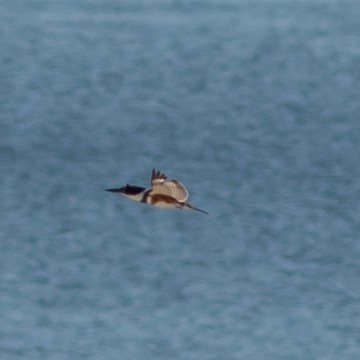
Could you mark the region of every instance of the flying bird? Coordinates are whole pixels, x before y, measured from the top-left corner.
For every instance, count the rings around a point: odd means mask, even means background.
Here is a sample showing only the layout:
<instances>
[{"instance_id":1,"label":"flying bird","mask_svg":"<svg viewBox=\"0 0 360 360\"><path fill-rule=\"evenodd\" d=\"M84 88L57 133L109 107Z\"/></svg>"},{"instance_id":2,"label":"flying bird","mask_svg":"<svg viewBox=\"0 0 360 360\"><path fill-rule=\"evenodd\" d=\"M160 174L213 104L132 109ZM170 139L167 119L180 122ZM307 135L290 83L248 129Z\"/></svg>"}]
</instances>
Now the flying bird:
<instances>
[{"instance_id":1,"label":"flying bird","mask_svg":"<svg viewBox=\"0 0 360 360\"><path fill-rule=\"evenodd\" d=\"M167 176L159 171L154 170L153 168L151 176L151 188L147 189L143 187L135 186L127 184L120 188L105 189L107 191L117 193L119 193L135 201L152 205L157 207L175 209L175 208L182 209L189 209L208 214L207 212L193 206L186 202L189 196L189 194L185 186L177 180L168 180Z\"/></svg>"}]
</instances>

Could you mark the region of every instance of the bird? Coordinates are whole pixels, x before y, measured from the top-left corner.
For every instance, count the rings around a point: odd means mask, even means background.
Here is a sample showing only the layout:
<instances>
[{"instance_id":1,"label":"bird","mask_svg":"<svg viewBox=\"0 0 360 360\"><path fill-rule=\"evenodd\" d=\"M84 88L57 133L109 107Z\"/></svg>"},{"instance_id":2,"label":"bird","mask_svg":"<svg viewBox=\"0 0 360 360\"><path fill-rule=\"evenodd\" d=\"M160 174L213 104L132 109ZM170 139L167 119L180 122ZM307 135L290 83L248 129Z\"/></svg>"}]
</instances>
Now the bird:
<instances>
[{"instance_id":1,"label":"bird","mask_svg":"<svg viewBox=\"0 0 360 360\"><path fill-rule=\"evenodd\" d=\"M175 209L189 209L208 214L207 212L193 206L186 202L189 196L189 192L183 184L177 180L168 180L167 176L159 171L152 168L151 179L151 188L147 189L143 187L126 184L125 186L118 188L114 188L106 189L106 191L117 193L127 197L132 200L162 208Z\"/></svg>"}]
</instances>

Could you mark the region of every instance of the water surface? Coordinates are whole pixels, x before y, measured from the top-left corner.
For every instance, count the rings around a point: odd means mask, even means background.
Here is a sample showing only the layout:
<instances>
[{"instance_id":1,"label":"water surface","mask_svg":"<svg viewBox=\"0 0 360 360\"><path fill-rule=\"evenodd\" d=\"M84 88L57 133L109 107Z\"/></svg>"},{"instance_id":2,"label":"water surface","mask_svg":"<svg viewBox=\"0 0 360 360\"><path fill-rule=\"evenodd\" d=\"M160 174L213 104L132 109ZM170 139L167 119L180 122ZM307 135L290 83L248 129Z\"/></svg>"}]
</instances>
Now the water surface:
<instances>
[{"instance_id":1,"label":"water surface","mask_svg":"<svg viewBox=\"0 0 360 360\"><path fill-rule=\"evenodd\" d=\"M360 7L357 1L234 1L113 1L5 1L1 1L0 106L0 291L0 353L2 359L234 359L358 359L360 352L360 276L359 257L360 169L358 160L360 131L359 112ZM191 203L208 211L210 215L151 208L105 192L105 188L131 183L148 187L153 166L188 185Z\"/></svg>"}]
</instances>

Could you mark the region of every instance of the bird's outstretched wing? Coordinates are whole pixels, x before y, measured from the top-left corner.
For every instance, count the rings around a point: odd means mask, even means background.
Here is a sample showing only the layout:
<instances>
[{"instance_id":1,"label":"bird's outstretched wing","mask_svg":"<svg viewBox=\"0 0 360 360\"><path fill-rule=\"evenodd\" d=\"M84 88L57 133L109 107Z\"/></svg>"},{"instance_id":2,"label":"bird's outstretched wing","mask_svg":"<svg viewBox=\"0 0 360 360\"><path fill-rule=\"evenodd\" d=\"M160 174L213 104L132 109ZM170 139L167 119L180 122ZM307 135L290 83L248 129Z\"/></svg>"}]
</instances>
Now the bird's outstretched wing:
<instances>
[{"instance_id":1,"label":"bird's outstretched wing","mask_svg":"<svg viewBox=\"0 0 360 360\"><path fill-rule=\"evenodd\" d=\"M175 198L179 202L184 202L189 198L189 194L185 186L176 180L168 180L166 175L160 172L153 169L151 178L152 192L155 194L160 194L169 196Z\"/></svg>"}]
</instances>

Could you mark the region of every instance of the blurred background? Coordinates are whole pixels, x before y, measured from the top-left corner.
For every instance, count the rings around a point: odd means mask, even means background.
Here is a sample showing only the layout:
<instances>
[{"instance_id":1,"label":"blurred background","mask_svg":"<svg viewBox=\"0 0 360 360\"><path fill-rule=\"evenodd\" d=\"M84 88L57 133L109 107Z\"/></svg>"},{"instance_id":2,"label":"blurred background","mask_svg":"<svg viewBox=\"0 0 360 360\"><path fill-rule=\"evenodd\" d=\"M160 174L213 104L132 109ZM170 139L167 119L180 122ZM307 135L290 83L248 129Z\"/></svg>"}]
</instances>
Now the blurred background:
<instances>
[{"instance_id":1,"label":"blurred background","mask_svg":"<svg viewBox=\"0 0 360 360\"><path fill-rule=\"evenodd\" d=\"M360 118L360 2L353 0L95 0L2 0L0 4L0 345L0 359L171 359L175 360L226 359L359 359L360 350L360 202ZM187 185L191 203L211 213L207 216L197 212L155 209L103 191L107 188L131 184L148 187L153 166Z\"/></svg>"}]
</instances>

